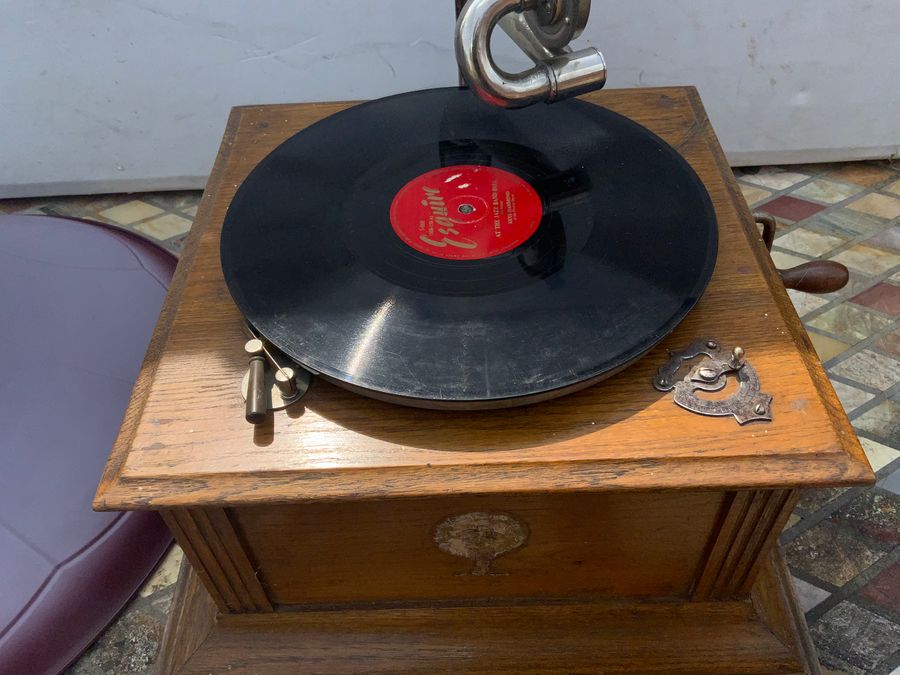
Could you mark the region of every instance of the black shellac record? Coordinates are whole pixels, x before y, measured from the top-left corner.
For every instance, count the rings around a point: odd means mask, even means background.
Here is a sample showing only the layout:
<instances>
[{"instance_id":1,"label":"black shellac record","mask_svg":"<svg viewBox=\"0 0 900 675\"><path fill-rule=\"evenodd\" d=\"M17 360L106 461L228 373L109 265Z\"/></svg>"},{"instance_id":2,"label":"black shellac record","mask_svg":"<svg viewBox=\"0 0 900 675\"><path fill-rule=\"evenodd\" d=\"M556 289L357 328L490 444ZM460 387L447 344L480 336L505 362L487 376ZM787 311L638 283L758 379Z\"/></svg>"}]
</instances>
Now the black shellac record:
<instances>
[{"instance_id":1,"label":"black shellac record","mask_svg":"<svg viewBox=\"0 0 900 675\"><path fill-rule=\"evenodd\" d=\"M717 251L717 224L710 200L699 178L677 152L648 130L609 110L576 99L510 111L484 104L466 89L447 88L408 93L361 104L314 124L281 144L254 169L238 190L225 219L220 245L225 280L242 314L261 334L300 364L336 383L378 398L421 407L475 409L523 404L569 392L611 375L645 353L677 326L699 299L712 273Z\"/></svg>"}]
</instances>

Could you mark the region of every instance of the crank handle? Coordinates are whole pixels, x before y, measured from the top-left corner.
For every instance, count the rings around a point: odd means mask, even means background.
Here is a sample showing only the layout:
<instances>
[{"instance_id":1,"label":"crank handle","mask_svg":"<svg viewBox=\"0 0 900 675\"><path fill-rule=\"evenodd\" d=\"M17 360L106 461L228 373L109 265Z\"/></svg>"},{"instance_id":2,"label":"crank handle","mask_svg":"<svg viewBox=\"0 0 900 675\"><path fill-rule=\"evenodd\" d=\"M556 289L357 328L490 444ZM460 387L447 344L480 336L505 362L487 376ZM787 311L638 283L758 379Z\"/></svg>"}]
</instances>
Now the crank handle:
<instances>
[{"instance_id":1,"label":"crank handle","mask_svg":"<svg viewBox=\"0 0 900 675\"><path fill-rule=\"evenodd\" d=\"M849 280L849 270L840 263L833 261L815 260L791 268L778 271L785 288L815 294L833 293L845 287ZM753 216L756 222L763 227L762 238L767 250L771 251L777 228L777 221L770 215L754 211Z\"/></svg>"},{"instance_id":2,"label":"crank handle","mask_svg":"<svg viewBox=\"0 0 900 675\"><path fill-rule=\"evenodd\" d=\"M849 282L849 271L845 266L834 261L811 261L789 269L777 270L786 288L814 294L832 293L840 290Z\"/></svg>"}]
</instances>

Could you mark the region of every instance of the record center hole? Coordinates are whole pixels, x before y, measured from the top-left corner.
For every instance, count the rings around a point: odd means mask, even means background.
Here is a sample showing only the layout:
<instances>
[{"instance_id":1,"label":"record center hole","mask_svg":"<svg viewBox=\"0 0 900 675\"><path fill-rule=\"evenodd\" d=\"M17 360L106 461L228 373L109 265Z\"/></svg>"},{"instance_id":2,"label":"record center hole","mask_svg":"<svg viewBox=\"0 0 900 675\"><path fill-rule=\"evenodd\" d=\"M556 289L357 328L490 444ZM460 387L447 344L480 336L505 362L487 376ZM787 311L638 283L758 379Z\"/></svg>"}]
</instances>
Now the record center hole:
<instances>
[{"instance_id":1,"label":"record center hole","mask_svg":"<svg viewBox=\"0 0 900 675\"><path fill-rule=\"evenodd\" d=\"M476 208L472 205L467 203L463 203L458 206L459 213L464 214L468 214L472 213Z\"/></svg>"}]
</instances>

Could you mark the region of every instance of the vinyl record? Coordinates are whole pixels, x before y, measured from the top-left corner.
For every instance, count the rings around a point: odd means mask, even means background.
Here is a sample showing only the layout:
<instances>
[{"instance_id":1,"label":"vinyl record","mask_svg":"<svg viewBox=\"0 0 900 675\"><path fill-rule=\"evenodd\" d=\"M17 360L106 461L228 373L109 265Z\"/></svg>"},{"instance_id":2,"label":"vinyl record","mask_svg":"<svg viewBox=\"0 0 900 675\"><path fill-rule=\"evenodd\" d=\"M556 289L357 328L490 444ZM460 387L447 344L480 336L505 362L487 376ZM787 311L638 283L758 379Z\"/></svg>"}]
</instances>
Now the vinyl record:
<instances>
[{"instance_id":1,"label":"vinyl record","mask_svg":"<svg viewBox=\"0 0 900 675\"><path fill-rule=\"evenodd\" d=\"M223 224L221 252L224 275L236 303L248 321L279 349L312 371L359 392L405 404L441 408L488 408L522 404L575 390L622 369L674 329L700 297L712 273L717 249L717 226L711 202L700 180L676 151L646 129L609 110L576 99L515 110L490 107L465 89L448 88L409 93L364 103L324 119L285 141L255 168L238 190Z\"/></svg>"}]
</instances>

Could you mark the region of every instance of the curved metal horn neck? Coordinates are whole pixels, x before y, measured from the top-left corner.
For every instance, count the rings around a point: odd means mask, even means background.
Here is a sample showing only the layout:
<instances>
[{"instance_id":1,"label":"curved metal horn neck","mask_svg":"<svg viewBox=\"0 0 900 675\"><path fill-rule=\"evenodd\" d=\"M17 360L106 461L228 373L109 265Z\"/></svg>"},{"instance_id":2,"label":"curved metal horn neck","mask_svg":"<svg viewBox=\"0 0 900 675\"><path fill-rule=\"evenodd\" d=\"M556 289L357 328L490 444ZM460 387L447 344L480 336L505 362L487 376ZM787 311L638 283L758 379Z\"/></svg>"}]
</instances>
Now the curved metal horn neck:
<instances>
[{"instance_id":1,"label":"curved metal horn neck","mask_svg":"<svg viewBox=\"0 0 900 675\"><path fill-rule=\"evenodd\" d=\"M538 0L468 0L457 20L455 46L458 65L465 80L479 97L491 104L508 108L524 107L540 101L551 102L601 88L606 82L606 63L601 53L592 47L573 52L568 47L550 48L544 45L528 24L523 13L537 7ZM497 66L491 54L491 37L498 23L534 62L534 67L519 73L508 73Z\"/></svg>"}]
</instances>

